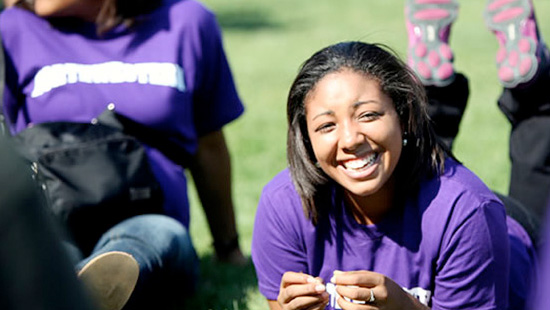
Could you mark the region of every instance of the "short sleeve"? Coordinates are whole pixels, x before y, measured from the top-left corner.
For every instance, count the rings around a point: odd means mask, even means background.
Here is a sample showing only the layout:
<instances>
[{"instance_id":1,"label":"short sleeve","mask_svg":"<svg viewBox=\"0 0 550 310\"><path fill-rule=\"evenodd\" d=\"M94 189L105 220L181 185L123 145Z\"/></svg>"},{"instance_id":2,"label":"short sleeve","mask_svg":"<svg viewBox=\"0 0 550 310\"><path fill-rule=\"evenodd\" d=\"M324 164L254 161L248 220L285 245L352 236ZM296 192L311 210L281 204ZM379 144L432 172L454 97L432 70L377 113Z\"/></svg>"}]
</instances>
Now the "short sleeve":
<instances>
[{"instance_id":1,"label":"short sleeve","mask_svg":"<svg viewBox=\"0 0 550 310\"><path fill-rule=\"evenodd\" d=\"M199 47L201 54L198 59L197 86L193 95L194 109L194 119L197 132L199 136L221 129L225 125L240 116L243 112L244 108L238 95L236 88L226 55L223 46L220 28L214 15L208 11L200 18L198 33Z\"/></svg>"},{"instance_id":2,"label":"short sleeve","mask_svg":"<svg viewBox=\"0 0 550 310\"><path fill-rule=\"evenodd\" d=\"M283 274L288 271L301 272L307 272L307 261L305 247L299 232L299 225L295 216L296 204L299 200L292 199L281 192L275 193L264 190L260 199L255 219L252 243L252 257L255 267L258 279L260 292L269 300L276 300L279 293L280 282ZM297 207L301 208L299 204Z\"/></svg>"},{"instance_id":3,"label":"short sleeve","mask_svg":"<svg viewBox=\"0 0 550 310\"><path fill-rule=\"evenodd\" d=\"M2 50L3 56L2 63L4 66L3 70L4 86L2 94L3 98L2 110L0 109L6 117L12 133L15 133L15 125L22 105L17 100L17 95L20 91L18 86L19 76L14 66L12 56L8 51L17 51L19 39L13 35L16 31L15 18L16 18L14 10L5 10L0 16L0 35L2 38Z\"/></svg>"},{"instance_id":4,"label":"short sleeve","mask_svg":"<svg viewBox=\"0 0 550 310\"><path fill-rule=\"evenodd\" d=\"M432 309L506 309L508 297L509 245L504 208L497 201L487 201L464 216L449 220L448 227L442 240L441 251L435 267L436 271L434 294L432 301ZM460 202L458 202L456 208L460 208Z\"/></svg>"}]
</instances>

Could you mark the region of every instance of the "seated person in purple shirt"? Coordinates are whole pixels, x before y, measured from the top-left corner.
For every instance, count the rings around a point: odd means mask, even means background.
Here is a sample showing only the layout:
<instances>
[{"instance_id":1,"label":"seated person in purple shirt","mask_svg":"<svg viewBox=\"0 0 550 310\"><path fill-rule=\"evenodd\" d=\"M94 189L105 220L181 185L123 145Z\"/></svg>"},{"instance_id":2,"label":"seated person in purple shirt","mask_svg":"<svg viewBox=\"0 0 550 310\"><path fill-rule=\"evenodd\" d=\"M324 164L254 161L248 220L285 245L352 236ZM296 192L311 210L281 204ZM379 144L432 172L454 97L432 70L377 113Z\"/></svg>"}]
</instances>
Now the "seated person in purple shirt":
<instances>
[{"instance_id":1,"label":"seated person in purple shirt","mask_svg":"<svg viewBox=\"0 0 550 310\"><path fill-rule=\"evenodd\" d=\"M288 132L287 151L289 167L277 175L263 190L256 215L252 246L252 257L257 272L260 292L267 298L270 309L508 309L521 309L528 291L534 266L534 247L526 231L514 220L507 217L502 203L482 181L457 161L446 147L436 139L426 112L426 98L423 86L403 62L380 46L358 42L344 42L322 49L305 62L290 89L287 106Z\"/></svg>"},{"instance_id":2,"label":"seated person in purple shirt","mask_svg":"<svg viewBox=\"0 0 550 310\"><path fill-rule=\"evenodd\" d=\"M212 232L217 259L241 265L246 261L239 247L231 194L230 160L222 128L242 114L244 109L238 96L223 48L220 29L213 13L195 0L20 0L16 5L3 11L0 17L0 33L5 54L6 70L3 109L13 135L33 124L56 121L89 122L101 114L110 103L114 103L118 112L144 125L155 129L180 145L191 156L190 160L173 161L155 148L147 147L151 167L164 193L164 214L133 217L115 226L89 249L77 243L75 248L80 260L77 266L85 278L112 265L130 270L115 291L112 310L121 307L132 292L139 265L139 276L135 290L125 309L161 309L164 300L151 292L179 298L195 283L198 261L188 233L189 221L189 206L185 169L189 169L193 177ZM103 271L98 280L108 282L113 274ZM174 286L167 280L175 278Z\"/></svg>"}]
</instances>

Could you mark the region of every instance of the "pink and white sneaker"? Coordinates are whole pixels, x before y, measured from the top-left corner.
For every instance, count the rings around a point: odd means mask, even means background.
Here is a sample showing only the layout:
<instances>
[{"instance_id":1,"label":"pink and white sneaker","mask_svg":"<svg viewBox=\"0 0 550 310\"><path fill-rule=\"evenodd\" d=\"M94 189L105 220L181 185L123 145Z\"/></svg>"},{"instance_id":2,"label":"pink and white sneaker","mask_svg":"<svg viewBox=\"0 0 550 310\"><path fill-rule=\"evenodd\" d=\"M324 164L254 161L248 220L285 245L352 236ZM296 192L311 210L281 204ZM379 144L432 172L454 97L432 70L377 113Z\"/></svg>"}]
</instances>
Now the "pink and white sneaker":
<instances>
[{"instance_id":1,"label":"pink and white sneaker","mask_svg":"<svg viewBox=\"0 0 550 310\"><path fill-rule=\"evenodd\" d=\"M451 25L458 16L458 0L406 0L405 9L405 16L409 42L408 47L408 64L414 71L424 85L446 86L454 80L454 71L453 64L454 58L453 53L448 43Z\"/></svg>"},{"instance_id":2,"label":"pink and white sneaker","mask_svg":"<svg viewBox=\"0 0 550 310\"><path fill-rule=\"evenodd\" d=\"M531 81L536 74L542 62L547 62L550 58L548 50L539 33L533 7L531 0L488 0L484 13L484 17L489 29L494 32L500 45L496 55L496 62L498 70L498 78L503 86L509 88L513 88L521 84Z\"/></svg>"}]
</instances>

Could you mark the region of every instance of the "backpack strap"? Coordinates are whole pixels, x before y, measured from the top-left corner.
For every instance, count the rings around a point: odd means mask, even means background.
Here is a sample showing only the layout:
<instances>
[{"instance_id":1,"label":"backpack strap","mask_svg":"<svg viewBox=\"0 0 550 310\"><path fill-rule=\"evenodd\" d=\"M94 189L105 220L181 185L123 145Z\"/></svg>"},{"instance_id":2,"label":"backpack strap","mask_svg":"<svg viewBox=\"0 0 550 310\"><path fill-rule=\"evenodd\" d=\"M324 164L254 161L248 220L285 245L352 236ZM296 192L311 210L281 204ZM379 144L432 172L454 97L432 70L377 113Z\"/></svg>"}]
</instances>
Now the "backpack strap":
<instances>
[{"instance_id":1,"label":"backpack strap","mask_svg":"<svg viewBox=\"0 0 550 310\"><path fill-rule=\"evenodd\" d=\"M192 155L176 142L166 137L166 134L160 131L144 125L131 119L126 116L116 112L114 103L110 103L107 108L95 121L105 125L111 126L119 129L129 135L133 136L146 145L156 148L172 161L182 166L188 165L191 161Z\"/></svg>"}]
</instances>

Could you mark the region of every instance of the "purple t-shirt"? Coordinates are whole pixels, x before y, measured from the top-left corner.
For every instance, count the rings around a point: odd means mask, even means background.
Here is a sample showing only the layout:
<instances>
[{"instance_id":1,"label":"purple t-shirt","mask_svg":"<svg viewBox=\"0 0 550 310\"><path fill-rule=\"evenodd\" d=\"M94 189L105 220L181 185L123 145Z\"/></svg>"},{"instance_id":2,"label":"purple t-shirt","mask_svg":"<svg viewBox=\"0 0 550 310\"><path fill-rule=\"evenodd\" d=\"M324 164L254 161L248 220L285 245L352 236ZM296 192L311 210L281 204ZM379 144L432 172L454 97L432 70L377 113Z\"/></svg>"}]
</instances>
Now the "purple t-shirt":
<instances>
[{"instance_id":1,"label":"purple t-shirt","mask_svg":"<svg viewBox=\"0 0 550 310\"><path fill-rule=\"evenodd\" d=\"M237 94L223 48L220 30L214 15L196 0L165 0L161 6L148 15L140 17L135 27L129 29L121 25L100 38L93 23L73 22L70 27L61 23L52 24L28 11L18 8L6 9L0 16L0 33L5 51L6 65L6 84L4 96L4 109L14 133L21 131L30 124L53 121L69 121L88 122L99 115L109 103L114 103L118 112L164 133L192 154L196 151L198 137L221 128L242 114L243 106ZM165 196L165 212L185 224L189 225L189 207L183 168L168 159L156 149L148 148L153 170L162 186Z\"/></svg>"},{"instance_id":2,"label":"purple t-shirt","mask_svg":"<svg viewBox=\"0 0 550 310\"><path fill-rule=\"evenodd\" d=\"M529 310L547 310L550 305L550 203L547 206L547 212L540 235L542 239L542 245L540 253L540 272L537 278L537 285L536 290L532 297L533 297L529 302Z\"/></svg>"},{"instance_id":3,"label":"purple t-shirt","mask_svg":"<svg viewBox=\"0 0 550 310\"><path fill-rule=\"evenodd\" d=\"M260 199L255 221L252 246L252 256L259 281L259 289L267 299L277 300L282 274L287 271L303 272L323 279L328 282L334 271L370 270L386 275L425 304L435 309L505 309L508 302L509 264L510 247L508 238L505 211L500 201L473 173L454 161L447 159L445 172L442 176L423 181L418 196L409 198L401 211L394 210L379 223L372 225L361 225L347 212L339 189L333 188L331 202L327 204L328 214L314 226L304 215L300 200L287 170L279 174L265 187ZM335 295L331 295L328 309L339 309Z\"/></svg>"}]
</instances>

